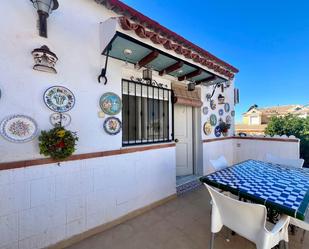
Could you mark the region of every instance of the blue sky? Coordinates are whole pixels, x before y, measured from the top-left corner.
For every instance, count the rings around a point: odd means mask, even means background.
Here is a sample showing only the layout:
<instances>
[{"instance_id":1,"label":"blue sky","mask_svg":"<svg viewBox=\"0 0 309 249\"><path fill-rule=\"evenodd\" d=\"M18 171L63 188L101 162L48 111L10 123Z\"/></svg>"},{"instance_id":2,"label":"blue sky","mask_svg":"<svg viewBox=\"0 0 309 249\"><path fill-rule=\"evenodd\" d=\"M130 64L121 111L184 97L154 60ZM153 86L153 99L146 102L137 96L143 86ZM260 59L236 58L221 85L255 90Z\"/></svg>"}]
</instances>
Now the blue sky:
<instances>
[{"instance_id":1,"label":"blue sky","mask_svg":"<svg viewBox=\"0 0 309 249\"><path fill-rule=\"evenodd\" d=\"M262 106L293 104L309 104L309 82L307 74L309 73L309 1L289 0L285 1L271 0L250 1L246 0L207 0L203 1L193 0L188 1L182 0L172 1L146 0L125 0L124 2L194 43L204 48L215 55L238 68L240 72L236 77L236 85L240 90L240 104L236 107L237 121L241 121L241 114L247 110L253 103Z\"/></svg>"}]
</instances>

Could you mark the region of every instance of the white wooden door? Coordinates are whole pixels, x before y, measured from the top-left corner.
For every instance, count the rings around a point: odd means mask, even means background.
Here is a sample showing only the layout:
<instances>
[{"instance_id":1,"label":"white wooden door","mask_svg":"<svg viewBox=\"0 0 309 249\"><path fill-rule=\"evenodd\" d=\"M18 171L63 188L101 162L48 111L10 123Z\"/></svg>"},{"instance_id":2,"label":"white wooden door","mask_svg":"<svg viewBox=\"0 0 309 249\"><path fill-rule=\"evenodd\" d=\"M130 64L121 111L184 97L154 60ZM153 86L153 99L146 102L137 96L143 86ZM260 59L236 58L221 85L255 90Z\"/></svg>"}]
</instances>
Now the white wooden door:
<instances>
[{"instance_id":1,"label":"white wooden door","mask_svg":"<svg viewBox=\"0 0 309 249\"><path fill-rule=\"evenodd\" d=\"M177 140L176 147L176 176L188 175L193 174L193 139L192 124L193 120L192 111L192 107L188 106L180 105L174 105L174 137L176 142Z\"/></svg>"}]
</instances>

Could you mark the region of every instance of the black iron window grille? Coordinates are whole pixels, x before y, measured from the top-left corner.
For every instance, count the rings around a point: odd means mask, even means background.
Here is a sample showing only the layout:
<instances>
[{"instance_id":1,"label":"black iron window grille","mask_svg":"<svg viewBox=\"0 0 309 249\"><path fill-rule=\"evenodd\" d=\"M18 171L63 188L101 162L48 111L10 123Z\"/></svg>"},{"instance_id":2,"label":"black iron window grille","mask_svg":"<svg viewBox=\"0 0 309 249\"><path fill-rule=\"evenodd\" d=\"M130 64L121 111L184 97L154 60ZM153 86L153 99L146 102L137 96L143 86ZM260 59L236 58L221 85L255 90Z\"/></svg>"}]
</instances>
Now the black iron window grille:
<instances>
[{"instance_id":1,"label":"black iron window grille","mask_svg":"<svg viewBox=\"0 0 309 249\"><path fill-rule=\"evenodd\" d=\"M160 84L155 85L150 82L144 82L141 80L137 81L131 80L122 80L122 101L123 105L122 114L122 142L123 146L142 144L169 142L171 141L170 128L170 120L169 118L172 106L171 105L171 90L166 88Z\"/></svg>"}]
</instances>

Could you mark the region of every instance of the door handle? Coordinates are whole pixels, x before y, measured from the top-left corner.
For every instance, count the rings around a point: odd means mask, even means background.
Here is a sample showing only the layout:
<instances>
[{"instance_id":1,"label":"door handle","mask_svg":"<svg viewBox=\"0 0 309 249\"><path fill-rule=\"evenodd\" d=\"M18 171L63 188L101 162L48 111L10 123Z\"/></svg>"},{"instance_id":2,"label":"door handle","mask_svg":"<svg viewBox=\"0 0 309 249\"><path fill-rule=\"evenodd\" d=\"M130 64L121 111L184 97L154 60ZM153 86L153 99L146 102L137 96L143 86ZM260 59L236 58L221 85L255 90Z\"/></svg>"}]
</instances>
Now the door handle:
<instances>
[{"instance_id":1,"label":"door handle","mask_svg":"<svg viewBox=\"0 0 309 249\"><path fill-rule=\"evenodd\" d=\"M180 141L177 139L174 140L176 144L177 143Z\"/></svg>"}]
</instances>

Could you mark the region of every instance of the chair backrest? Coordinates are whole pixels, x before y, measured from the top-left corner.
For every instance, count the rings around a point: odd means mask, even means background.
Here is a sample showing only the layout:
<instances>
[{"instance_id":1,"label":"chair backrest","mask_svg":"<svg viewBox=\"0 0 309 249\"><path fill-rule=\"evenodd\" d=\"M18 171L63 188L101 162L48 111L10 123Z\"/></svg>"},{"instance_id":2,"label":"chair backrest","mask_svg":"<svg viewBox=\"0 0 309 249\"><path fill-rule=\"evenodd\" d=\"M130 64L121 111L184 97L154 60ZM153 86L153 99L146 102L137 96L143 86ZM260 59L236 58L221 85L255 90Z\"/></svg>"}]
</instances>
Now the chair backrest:
<instances>
[{"instance_id":1,"label":"chair backrest","mask_svg":"<svg viewBox=\"0 0 309 249\"><path fill-rule=\"evenodd\" d=\"M227 161L224 156L220 156L220 157L214 160L209 160L211 165L215 171L217 171L225 168L229 166Z\"/></svg>"},{"instance_id":2,"label":"chair backrest","mask_svg":"<svg viewBox=\"0 0 309 249\"><path fill-rule=\"evenodd\" d=\"M229 228L233 231L253 242L257 242L259 240L259 236L263 230L265 231L266 218L267 212L265 206L257 204L253 204L239 201L231 198L220 193L211 187L205 184L211 196L212 200L211 232L216 233L220 231L223 225L227 226Z\"/></svg>"},{"instance_id":3,"label":"chair backrest","mask_svg":"<svg viewBox=\"0 0 309 249\"><path fill-rule=\"evenodd\" d=\"M266 162L273 163L273 164L277 164L286 166L298 168L302 168L304 164L304 159L288 159L275 156L269 153L267 153L266 156Z\"/></svg>"}]
</instances>

